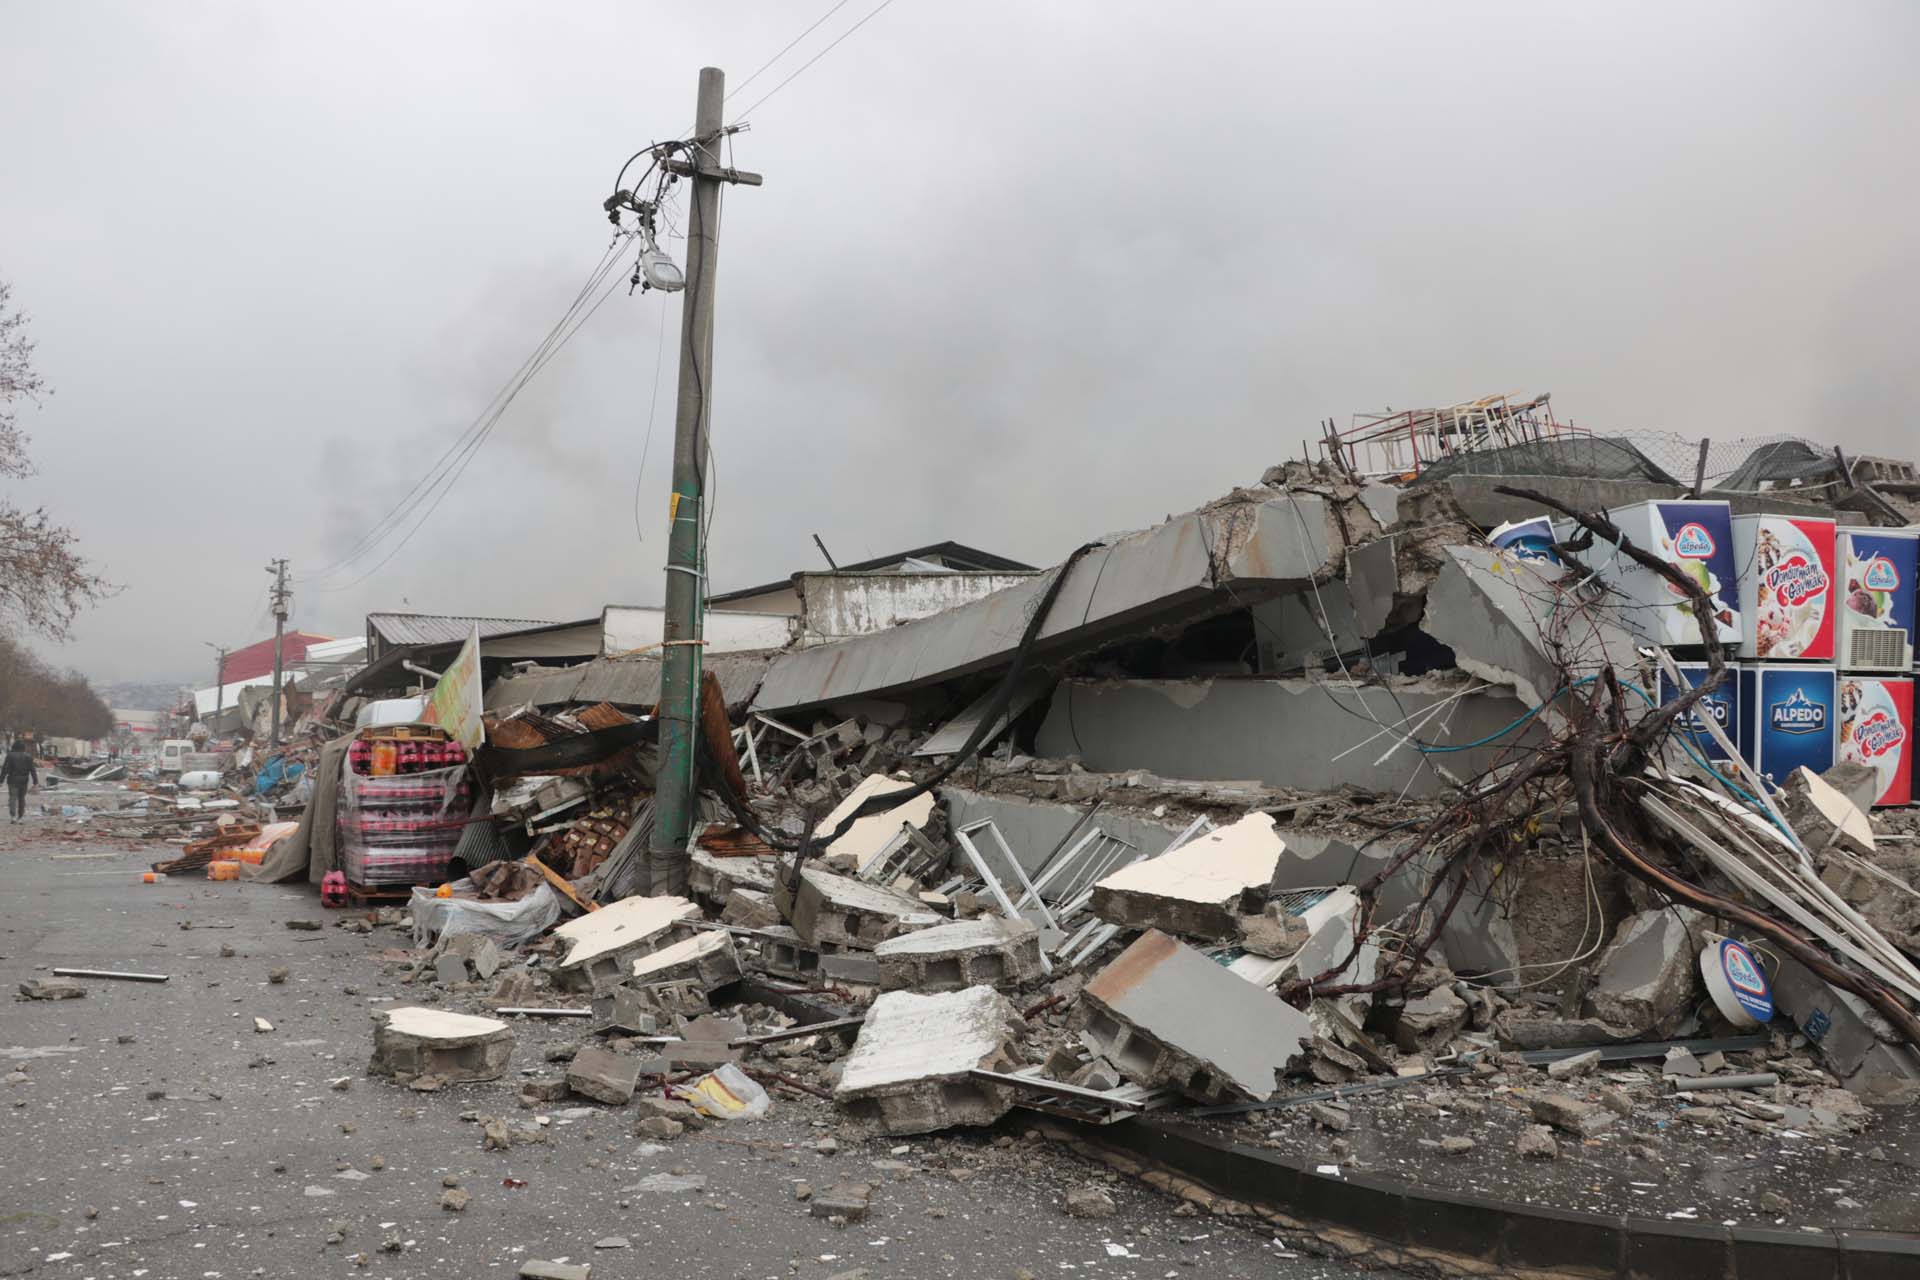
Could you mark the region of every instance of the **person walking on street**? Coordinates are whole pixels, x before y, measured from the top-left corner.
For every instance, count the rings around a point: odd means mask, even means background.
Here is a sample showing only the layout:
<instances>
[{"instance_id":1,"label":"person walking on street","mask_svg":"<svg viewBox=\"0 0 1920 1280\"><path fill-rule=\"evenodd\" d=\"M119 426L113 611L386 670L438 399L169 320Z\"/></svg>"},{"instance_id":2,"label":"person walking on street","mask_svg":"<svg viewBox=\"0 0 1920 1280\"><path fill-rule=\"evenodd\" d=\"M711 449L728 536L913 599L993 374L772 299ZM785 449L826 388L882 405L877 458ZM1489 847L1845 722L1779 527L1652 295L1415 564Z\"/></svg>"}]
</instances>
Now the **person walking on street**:
<instances>
[{"instance_id":1,"label":"person walking on street","mask_svg":"<svg viewBox=\"0 0 1920 1280\"><path fill-rule=\"evenodd\" d=\"M0 766L0 777L7 782L9 814L12 821L17 822L26 813L26 794L30 781L37 790L38 782L36 762L24 739L15 739Z\"/></svg>"}]
</instances>

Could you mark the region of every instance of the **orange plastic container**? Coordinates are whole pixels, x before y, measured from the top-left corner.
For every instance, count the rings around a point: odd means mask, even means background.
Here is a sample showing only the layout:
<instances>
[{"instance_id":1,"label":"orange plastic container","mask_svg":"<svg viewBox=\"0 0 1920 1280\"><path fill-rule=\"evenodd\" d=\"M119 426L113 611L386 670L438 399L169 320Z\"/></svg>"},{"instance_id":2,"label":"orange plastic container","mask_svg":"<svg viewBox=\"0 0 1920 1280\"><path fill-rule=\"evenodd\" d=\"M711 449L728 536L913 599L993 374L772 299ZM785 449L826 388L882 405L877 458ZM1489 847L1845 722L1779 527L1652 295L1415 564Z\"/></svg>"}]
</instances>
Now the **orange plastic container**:
<instances>
[{"instance_id":1,"label":"orange plastic container","mask_svg":"<svg viewBox=\"0 0 1920 1280\"><path fill-rule=\"evenodd\" d=\"M142 883L151 884L164 883L167 879L166 874L149 871L142 874Z\"/></svg>"},{"instance_id":2,"label":"orange plastic container","mask_svg":"<svg viewBox=\"0 0 1920 1280\"><path fill-rule=\"evenodd\" d=\"M232 860L215 860L208 863L207 871L207 879L217 881L239 879L239 862Z\"/></svg>"},{"instance_id":3,"label":"orange plastic container","mask_svg":"<svg viewBox=\"0 0 1920 1280\"><path fill-rule=\"evenodd\" d=\"M374 741L370 762L370 776L381 777L392 776L396 773L398 765L398 744L391 740L385 739Z\"/></svg>"}]
</instances>

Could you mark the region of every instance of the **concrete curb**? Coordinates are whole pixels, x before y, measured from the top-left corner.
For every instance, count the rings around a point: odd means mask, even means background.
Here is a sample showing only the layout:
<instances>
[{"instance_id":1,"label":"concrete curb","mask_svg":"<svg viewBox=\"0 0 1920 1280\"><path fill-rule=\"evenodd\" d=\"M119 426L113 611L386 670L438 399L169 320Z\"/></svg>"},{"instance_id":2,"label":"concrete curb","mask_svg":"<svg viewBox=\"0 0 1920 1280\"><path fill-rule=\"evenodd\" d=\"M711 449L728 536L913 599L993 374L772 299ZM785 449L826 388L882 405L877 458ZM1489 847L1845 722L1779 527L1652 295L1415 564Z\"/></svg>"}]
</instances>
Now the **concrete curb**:
<instances>
[{"instance_id":1,"label":"concrete curb","mask_svg":"<svg viewBox=\"0 0 1920 1280\"><path fill-rule=\"evenodd\" d=\"M1892 1280L1920 1275L1920 1233L1837 1230L1814 1232L1585 1213L1424 1188L1355 1171L1337 1177L1316 1173L1313 1166L1261 1148L1221 1139L1171 1120L1148 1117L1108 1126L1055 1122L1078 1141L1139 1163L1159 1166L1216 1192L1281 1215L1367 1237L1390 1251L1411 1250L1447 1272L1490 1274L1564 1274L1628 1277L1632 1280Z\"/></svg>"}]
</instances>

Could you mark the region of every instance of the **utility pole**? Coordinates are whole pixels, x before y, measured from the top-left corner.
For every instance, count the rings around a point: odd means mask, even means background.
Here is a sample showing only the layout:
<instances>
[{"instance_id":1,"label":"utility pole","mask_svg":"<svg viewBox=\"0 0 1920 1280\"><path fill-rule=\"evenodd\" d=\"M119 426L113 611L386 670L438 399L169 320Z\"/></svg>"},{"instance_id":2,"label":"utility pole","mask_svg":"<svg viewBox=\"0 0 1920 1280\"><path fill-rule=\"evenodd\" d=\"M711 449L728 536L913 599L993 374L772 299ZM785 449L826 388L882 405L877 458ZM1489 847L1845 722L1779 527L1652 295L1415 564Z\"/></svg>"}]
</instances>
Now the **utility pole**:
<instances>
[{"instance_id":1,"label":"utility pole","mask_svg":"<svg viewBox=\"0 0 1920 1280\"><path fill-rule=\"evenodd\" d=\"M686 247L686 264L666 575L661 694L657 710L659 751L654 825L649 848L650 893L684 895L688 886L688 844L694 812L696 744L699 733L706 559L702 539L707 431L714 380L712 348L720 184L724 181L759 185L759 176L729 170L719 162L723 133L724 72L711 66L700 71L694 136L684 158L666 160L667 171L691 178Z\"/></svg>"},{"instance_id":2,"label":"utility pole","mask_svg":"<svg viewBox=\"0 0 1920 1280\"><path fill-rule=\"evenodd\" d=\"M275 619L274 666L274 686L271 707L271 725L269 746L277 746L280 740L283 669L283 646L284 626L287 619L291 597L287 584L287 559L280 558L267 565L267 572L275 575L275 584L272 590L272 606Z\"/></svg>"},{"instance_id":3,"label":"utility pole","mask_svg":"<svg viewBox=\"0 0 1920 1280\"><path fill-rule=\"evenodd\" d=\"M224 667L229 647L216 645L211 642L202 642L209 647L215 648L217 653L216 670L216 707L213 720L216 721L223 710L224 678ZM213 724L209 723L208 727L211 734Z\"/></svg>"}]
</instances>

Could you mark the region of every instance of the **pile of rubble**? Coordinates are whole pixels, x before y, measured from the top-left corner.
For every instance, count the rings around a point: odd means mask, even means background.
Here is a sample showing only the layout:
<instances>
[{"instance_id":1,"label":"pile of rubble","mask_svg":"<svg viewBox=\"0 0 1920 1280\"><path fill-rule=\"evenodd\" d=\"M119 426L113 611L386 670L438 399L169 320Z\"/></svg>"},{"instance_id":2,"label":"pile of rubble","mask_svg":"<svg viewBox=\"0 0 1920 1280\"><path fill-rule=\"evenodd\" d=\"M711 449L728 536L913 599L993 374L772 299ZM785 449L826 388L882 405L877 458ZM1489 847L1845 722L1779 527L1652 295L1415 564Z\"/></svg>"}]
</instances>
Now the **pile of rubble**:
<instances>
[{"instance_id":1,"label":"pile of rubble","mask_svg":"<svg viewBox=\"0 0 1920 1280\"><path fill-rule=\"evenodd\" d=\"M1104 1125L1170 1107L1234 1119L1299 1108L1339 1150L1352 1096L1383 1091L1469 1117L1495 1103L1528 1117L1514 1148L1531 1158L1632 1125L1646 1099L1680 1098L1680 1119L1702 1130L1858 1130L1870 1103L1912 1102L1920 1085L1916 815L1881 805L1885 779L1845 763L1772 777L1728 749L1703 760L1703 699L1732 674L1707 591L1600 516L1534 490L1496 489L1501 504L1554 516L1548 560L1490 541L1490 521L1444 486L1399 488L1297 463L1156 528L1083 548L1061 568L928 618L772 658L751 700L728 707L710 673L698 827L682 856L652 856L652 720L603 702L493 715L453 860L466 876L413 890L414 980L445 995L381 1015L372 1070L421 1089L505 1074L518 1018L577 1020L589 1037L524 1089L530 1105L566 1095L636 1110L645 1133L758 1114L781 1096L829 1096L851 1126L893 1135L993 1123L1018 1108ZM1651 642L1620 577L1632 568L1655 576L1698 626L1693 643ZM1662 690L1677 656L1702 663L1703 679Z\"/></svg>"}]
</instances>

